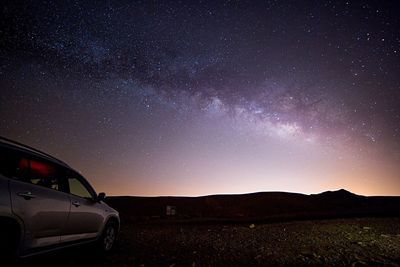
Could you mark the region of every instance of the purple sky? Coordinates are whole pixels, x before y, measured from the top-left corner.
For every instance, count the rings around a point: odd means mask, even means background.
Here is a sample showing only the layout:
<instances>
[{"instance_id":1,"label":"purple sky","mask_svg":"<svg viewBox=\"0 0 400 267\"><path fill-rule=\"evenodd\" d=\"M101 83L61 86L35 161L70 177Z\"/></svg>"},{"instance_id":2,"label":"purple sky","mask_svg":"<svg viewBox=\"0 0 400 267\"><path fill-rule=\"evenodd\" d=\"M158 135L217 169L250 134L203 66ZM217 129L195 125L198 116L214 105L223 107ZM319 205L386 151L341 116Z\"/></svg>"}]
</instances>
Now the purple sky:
<instances>
[{"instance_id":1,"label":"purple sky","mask_svg":"<svg viewBox=\"0 0 400 267\"><path fill-rule=\"evenodd\" d=\"M0 135L22 142L57 156L79 171L100 191L113 195L198 195L263 191L285 191L311 193L342 188L364 195L400 195L400 10L396 1L252 1L246 2L224 1L176 1L157 3L129 1L79 1L72 3L57 1L35 2L12 3L3 6L2 38L0 44Z\"/></svg>"}]
</instances>

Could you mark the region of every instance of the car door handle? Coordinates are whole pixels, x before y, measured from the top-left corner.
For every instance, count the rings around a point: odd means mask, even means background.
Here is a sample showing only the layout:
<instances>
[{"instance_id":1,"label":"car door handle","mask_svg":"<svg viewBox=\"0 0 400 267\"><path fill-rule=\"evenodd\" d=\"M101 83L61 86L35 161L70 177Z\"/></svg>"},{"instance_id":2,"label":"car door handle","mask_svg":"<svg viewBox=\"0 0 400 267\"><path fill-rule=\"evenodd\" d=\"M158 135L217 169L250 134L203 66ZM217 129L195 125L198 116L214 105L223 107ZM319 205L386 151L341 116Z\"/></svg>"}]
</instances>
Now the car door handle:
<instances>
[{"instance_id":1,"label":"car door handle","mask_svg":"<svg viewBox=\"0 0 400 267\"><path fill-rule=\"evenodd\" d=\"M17 193L17 195L24 198L24 199L29 200L36 197L36 196L31 193L32 192L26 191L28 192L21 192Z\"/></svg>"},{"instance_id":2,"label":"car door handle","mask_svg":"<svg viewBox=\"0 0 400 267\"><path fill-rule=\"evenodd\" d=\"M76 201L73 201L72 203L75 207L79 207L81 205L80 202Z\"/></svg>"}]
</instances>

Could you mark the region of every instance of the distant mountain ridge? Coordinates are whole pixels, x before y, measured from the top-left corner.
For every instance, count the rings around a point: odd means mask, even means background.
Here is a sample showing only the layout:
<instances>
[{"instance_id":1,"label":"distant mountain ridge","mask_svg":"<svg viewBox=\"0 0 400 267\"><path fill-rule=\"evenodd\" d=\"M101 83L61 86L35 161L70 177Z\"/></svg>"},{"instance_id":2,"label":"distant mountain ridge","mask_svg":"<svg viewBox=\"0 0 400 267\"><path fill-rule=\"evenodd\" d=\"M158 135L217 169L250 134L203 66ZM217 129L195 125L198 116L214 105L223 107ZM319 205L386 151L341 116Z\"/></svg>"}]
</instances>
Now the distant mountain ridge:
<instances>
[{"instance_id":1,"label":"distant mountain ridge","mask_svg":"<svg viewBox=\"0 0 400 267\"><path fill-rule=\"evenodd\" d=\"M123 219L133 221L143 221L172 218L166 215L167 205L176 210L176 215L171 219L180 220L200 219L205 220L277 220L323 218L329 218L367 216L400 216L400 197L368 197L355 194L343 189L335 191L328 191L317 194L306 195L298 193L276 192L262 192L233 195L213 195L197 197L137 197L133 196L107 197L106 202L119 211Z\"/></svg>"}]
</instances>

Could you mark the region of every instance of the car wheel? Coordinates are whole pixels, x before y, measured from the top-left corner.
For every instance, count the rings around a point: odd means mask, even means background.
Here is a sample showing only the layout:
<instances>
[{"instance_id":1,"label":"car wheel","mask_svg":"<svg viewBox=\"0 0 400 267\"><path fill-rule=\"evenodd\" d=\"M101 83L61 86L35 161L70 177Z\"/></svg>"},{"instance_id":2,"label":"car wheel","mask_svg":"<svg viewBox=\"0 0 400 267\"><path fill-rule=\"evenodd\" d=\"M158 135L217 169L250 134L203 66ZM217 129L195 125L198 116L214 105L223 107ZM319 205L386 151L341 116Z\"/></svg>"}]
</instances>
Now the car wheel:
<instances>
[{"instance_id":1,"label":"car wheel","mask_svg":"<svg viewBox=\"0 0 400 267\"><path fill-rule=\"evenodd\" d=\"M11 228L7 227L5 228L0 229L0 237L1 235L0 242L0 259L3 263L10 264L14 262L15 262L16 258L17 246L17 236L15 232Z\"/></svg>"},{"instance_id":2,"label":"car wheel","mask_svg":"<svg viewBox=\"0 0 400 267\"><path fill-rule=\"evenodd\" d=\"M117 228L115 224L113 223L109 223L105 226L100 243L101 249L106 252L111 251L114 246L117 236Z\"/></svg>"}]
</instances>

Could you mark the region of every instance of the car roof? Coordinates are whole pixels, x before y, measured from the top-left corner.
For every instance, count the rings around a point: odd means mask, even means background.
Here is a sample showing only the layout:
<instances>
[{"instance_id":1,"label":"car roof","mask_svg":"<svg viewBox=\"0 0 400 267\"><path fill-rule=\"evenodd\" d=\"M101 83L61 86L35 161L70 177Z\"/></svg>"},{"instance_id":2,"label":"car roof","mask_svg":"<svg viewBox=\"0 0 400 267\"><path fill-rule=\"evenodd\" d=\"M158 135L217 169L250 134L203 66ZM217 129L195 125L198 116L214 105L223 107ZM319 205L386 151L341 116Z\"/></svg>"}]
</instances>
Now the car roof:
<instances>
[{"instance_id":1,"label":"car roof","mask_svg":"<svg viewBox=\"0 0 400 267\"><path fill-rule=\"evenodd\" d=\"M41 157L58 164L73 170L69 165L62 161L44 152L29 146L7 138L0 136L0 145L16 150L35 155Z\"/></svg>"}]
</instances>

